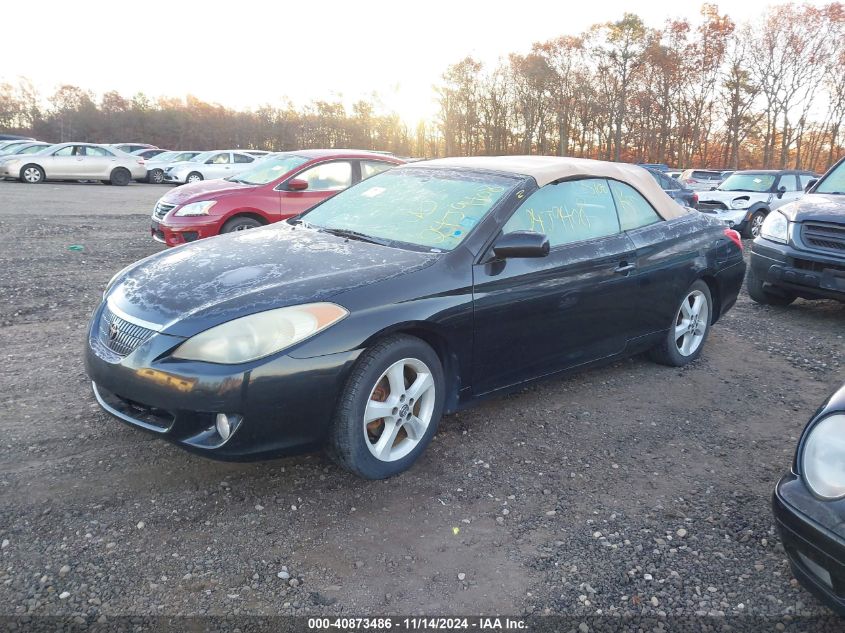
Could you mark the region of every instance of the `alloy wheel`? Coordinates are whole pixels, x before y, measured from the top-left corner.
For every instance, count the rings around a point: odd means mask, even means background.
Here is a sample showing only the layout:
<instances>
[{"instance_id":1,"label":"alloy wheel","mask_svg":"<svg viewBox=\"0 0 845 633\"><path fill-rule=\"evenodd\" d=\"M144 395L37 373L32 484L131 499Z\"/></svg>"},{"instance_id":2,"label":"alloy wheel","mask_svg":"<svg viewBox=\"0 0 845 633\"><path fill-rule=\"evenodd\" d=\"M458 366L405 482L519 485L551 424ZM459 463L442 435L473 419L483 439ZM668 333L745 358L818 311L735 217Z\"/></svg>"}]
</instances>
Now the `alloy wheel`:
<instances>
[{"instance_id":1,"label":"alloy wheel","mask_svg":"<svg viewBox=\"0 0 845 633\"><path fill-rule=\"evenodd\" d=\"M405 358L394 363L382 374L371 391L364 413L363 428L366 444L372 455L381 461L390 462L401 459L413 451L425 434L431 422L435 404L435 385L431 371L426 364L416 358Z\"/></svg>"},{"instance_id":2,"label":"alloy wheel","mask_svg":"<svg viewBox=\"0 0 845 633\"><path fill-rule=\"evenodd\" d=\"M755 214L751 221L751 226L750 230L752 237L756 238L760 235L763 222L764 222L765 218L762 214Z\"/></svg>"},{"instance_id":3,"label":"alloy wheel","mask_svg":"<svg viewBox=\"0 0 845 633\"><path fill-rule=\"evenodd\" d=\"M709 307L707 297L699 290L693 290L683 301L677 314L674 326L675 343L679 353L683 356L689 356L695 353L702 344L709 321Z\"/></svg>"}]
</instances>

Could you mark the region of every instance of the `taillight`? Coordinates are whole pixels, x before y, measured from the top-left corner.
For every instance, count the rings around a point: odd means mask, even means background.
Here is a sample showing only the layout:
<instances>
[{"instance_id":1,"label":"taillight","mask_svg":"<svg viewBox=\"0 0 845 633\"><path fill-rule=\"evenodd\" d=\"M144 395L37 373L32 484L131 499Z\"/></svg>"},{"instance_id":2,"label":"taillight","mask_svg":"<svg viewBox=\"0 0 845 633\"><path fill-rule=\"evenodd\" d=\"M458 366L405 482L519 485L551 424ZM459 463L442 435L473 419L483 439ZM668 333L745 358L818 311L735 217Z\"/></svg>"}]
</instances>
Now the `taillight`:
<instances>
[{"instance_id":1,"label":"taillight","mask_svg":"<svg viewBox=\"0 0 845 633\"><path fill-rule=\"evenodd\" d=\"M139 165L143 165L145 164L145 160L143 159L138 159L137 162Z\"/></svg>"},{"instance_id":2,"label":"taillight","mask_svg":"<svg viewBox=\"0 0 845 633\"><path fill-rule=\"evenodd\" d=\"M726 228L724 231L725 236L738 246L741 251L743 250L743 246L740 234L734 229Z\"/></svg>"},{"instance_id":3,"label":"taillight","mask_svg":"<svg viewBox=\"0 0 845 633\"><path fill-rule=\"evenodd\" d=\"M690 178L686 180L687 183L696 184L699 182L696 179Z\"/></svg>"},{"instance_id":4,"label":"taillight","mask_svg":"<svg viewBox=\"0 0 845 633\"><path fill-rule=\"evenodd\" d=\"M697 193L693 193L692 195L692 199L694 203L698 203L699 199L699 197Z\"/></svg>"}]
</instances>

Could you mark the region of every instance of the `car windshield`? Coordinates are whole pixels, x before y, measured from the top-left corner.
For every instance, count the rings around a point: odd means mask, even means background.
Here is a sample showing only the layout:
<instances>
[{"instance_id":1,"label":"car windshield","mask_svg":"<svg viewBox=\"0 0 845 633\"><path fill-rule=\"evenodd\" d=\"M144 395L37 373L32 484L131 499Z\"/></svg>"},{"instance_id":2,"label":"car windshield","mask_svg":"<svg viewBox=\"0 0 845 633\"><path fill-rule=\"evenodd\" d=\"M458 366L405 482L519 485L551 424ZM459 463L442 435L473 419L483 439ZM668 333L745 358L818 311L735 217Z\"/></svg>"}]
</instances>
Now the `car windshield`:
<instances>
[{"instance_id":1,"label":"car windshield","mask_svg":"<svg viewBox=\"0 0 845 633\"><path fill-rule=\"evenodd\" d=\"M843 161L833 170L823 178L814 191L814 193L841 194L845 194L845 161Z\"/></svg>"},{"instance_id":2,"label":"car windshield","mask_svg":"<svg viewBox=\"0 0 845 633\"><path fill-rule=\"evenodd\" d=\"M266 184L277 179L292 170L308 161L308 159L303 157L291 154L287 154L262 159L255 167L243 172L235 177L229 178L229 180L246 184L255 185L259 185Z\"/></svg>"},{"instance_id":3,"label":"car windshield","mask_svg":"<svg viewBox=\"0 0 845 633\"><path fill-rule=\"evenodd\" d=\"M192 158L188 159L188 162L203 162L210 158L214 155L220 152L216 151L208 151L206 152L202 152L198 154Z\"/></svg>"},{"instance_id":4,"label":"car windshield","mask_svg":"<svg viewBox=\"0 0 845 633\"><path fill-rule=\"evenodd\" d=\"M486 214L515 184L512 177L462 171L416 168L408 168L383 172L329 199L301 217L310 226L331 231L345 232L423 247L435 252L447 251L456 248Z\"/></svg>"},{"instance_id":5,"label":"car windshield","mask_svg":"<svg viewBox=\"0 0 845 633\"><path fill-rule=\"evenodd\" d=\"M26 145L18 148L14 150L13 154L34 154L42 151L46 146L38 144L36 145Z\"/></svg>"},{"instance_id":6,"label":"car windshield","mask_svg":"<svg viewBox=\"0 0 845 633\"><path fill-rule=\"evenodd\" d=\"M727 178L718 188L717 190L726 191L766 192L770 190L777 176L773 174L753 173L735 173Z\"/></svg>"}]
</instances>

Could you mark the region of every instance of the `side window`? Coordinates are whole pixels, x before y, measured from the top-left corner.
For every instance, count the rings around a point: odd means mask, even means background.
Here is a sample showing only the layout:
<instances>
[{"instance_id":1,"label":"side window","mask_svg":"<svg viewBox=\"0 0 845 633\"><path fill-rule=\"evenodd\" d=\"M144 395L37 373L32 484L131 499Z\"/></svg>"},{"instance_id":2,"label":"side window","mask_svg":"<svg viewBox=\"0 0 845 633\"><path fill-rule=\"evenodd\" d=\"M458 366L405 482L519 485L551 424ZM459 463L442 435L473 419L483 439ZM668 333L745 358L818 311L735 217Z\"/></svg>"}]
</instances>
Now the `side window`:
<instances>
[{"instance_id":1,"label":"side window","mask_svg":"<svg viewBox=\"0 0 845 633\"><path fill-rule=\"evenodd\" d=\"M786 192L791 192L800 191L798 183L797 176L793 174L785 174L780 177L778 184L776 188L779 191L781 187L785 187Z\"/></svg>"},{"instance_id":2,"label":"side window","mask_svg":"<svg viewBox=\"0 0 845 633\"><path fill-rule=\"evenodd\" d=\"M319 164L296 175L295 178L308 181L308 191L337 191L348 188L352 183L352 170L351 163L346 161L337 161Z\"/></svg>"},{"instance_id":3,"label":"side window","mask_svg":"<svg viewBox=\"0 0 845 633\"><path fill-rule=\"evenodd\" d=\"M663 176L665 183L664 190L671 191L676 191L682 188L679 182L675 179L667 176Z\"/></svg>"},{"instance_id":4,"label":"side window","mask_svg":"<svg viewBox=\"0 0 845 633\"><path fill-rule=\"evenodd\" d=\"M809 174L800 174L799 177L802 192L805 189L810 181L816 179L816 176Z\"/></svg>"},{"instance_id":5,"label":"side window","mask_svg":"<svg viewBox=\"0 0 845 633\"><path fill-rule=\"evenodd\" d=\"M392 163L384 161L371 161L363 160L360 161L361 169L361 175L362 181L377 174L397 166Z\"/></svg>"},{"instance_id":6,"label":"side window","mask_svg":"<svg viewBox=\"0 0 845 633\"><path fill-rule=\"evenodd\" d=\"M620 227L613 199L605 179L584 179L546 185L529 196L516 211L502 229L506 233L521 230L530 230L546 234L552 247L598 238L619 233Z\"/></svg>"},{"instance_id":7,"label":"side window","mask_svg":"<svg viewBox=\"0 0 845 633\"><path fill-rule=\"evenodd\" d=\"M228 164L230 161L230 157L229 153L219 153L210 158L207 162L207 164Z\"/></svg>"},{"instance_id":8,"label":"side window","mask_svg":"<svg viewBox=\"0 0 845 633\"><path fill-rule=\"evenodd\" d=\"M74 151L77 146L67 146L57 151L52 155L59 156L66 157L74 155Z\"/></svg>"},{"instance_id":9,"label":"side window","mask_svg":"<svg viewBox=\"0 0 845 633\"><path fill-rule=\"evenodd\" d=\"M98 147L87 146L85 149L87 156L91 156L102 157L111 156L112 154L102 148Z\"/></svg>"},{"instance_id":10,"label":"side window","mask_svg":"<svg viewBox=\"0 0 845 633\"><path fill-rule=\"evenodd\" d=\"M610 186L616 205L622 230L631 230L658 222L660 218L649 202L637 191L629 185L616 181L610 181Z\"/></svg>"},{"instance_id":11,"label":"side window","mask_svg":"<svg viewBox=\"0 0 845 633\"><path fill-rule=\"evenodd\" d=\"M239 164L250 163L255 159L251 156L236 153L234 156L234 163Z\"/></svg>"}]
</instances>

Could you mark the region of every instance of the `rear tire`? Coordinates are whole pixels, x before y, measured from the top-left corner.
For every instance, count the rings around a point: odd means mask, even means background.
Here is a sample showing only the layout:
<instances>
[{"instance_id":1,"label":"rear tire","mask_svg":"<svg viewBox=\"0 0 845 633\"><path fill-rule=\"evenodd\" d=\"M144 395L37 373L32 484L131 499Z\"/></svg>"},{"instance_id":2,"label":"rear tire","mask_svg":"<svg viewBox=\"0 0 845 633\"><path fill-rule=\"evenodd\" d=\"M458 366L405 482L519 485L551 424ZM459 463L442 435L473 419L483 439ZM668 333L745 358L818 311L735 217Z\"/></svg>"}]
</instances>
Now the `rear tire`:
<instances>
[{"instance_id":1,"label":"rear tire","mask_svg":"<svg viewBox=\"0 0 845 633\"><path fill-rule=\"evenodd\" d=\"M328 452L341 467L365 479L383 479L407 470L423 452L435 434L443 411L445 390L443 370L438 356L429 345L415 337L404 335L391 335L379 341L363 353L356 363L339 398L329 437Z\"/></svg>"},{"instance_id":2,"label":"rear tire","mask_svg":"<svg viewBox=\"0 0 845 633\"><path fill-rule=\"evenodd\" d=\"M190 172L186 179L186 184L198 182L204 179L202 175L198 172Z\"/></svg>"},{"instance_id":3,"label":"rear tire","mask_svg":"<svg viewBox=\"0 0 845 633\"><path fill-rule=\"evenodd\" d=\"M765 289L762 281L757 275L752 267L749 267L746 282L747 291L751 299L757 303L764 305L783 306L787 306L794 302L797 296L787 293L781 294L773 293Z\"/></svg>"},{"instance_id":4,"label":"rear tire","mask_svg":"<svg viewBox=\"0 0 845 633\"><path fill-rule=\"evenodd\" d=\"M117 186L127 186L131 180L131 174L126 168L118 167L111 172L108 182L109 184Z\"/></svg>"},{"instance_id":5,"label":"rear tire","mask_svg":"<svg viewBox=\"0 0 845 633\"><path fill-rule=\"evenodd\" d=\"M227 221L221 229L221 233L227 233L246 230L260 227L265 225L257 219L246 216L237 216Z\"/></svg>"},{"instance_id":6,"label":"rear tire","mask_svg":"<svg viewBox=\"0 0 845 633\"><path fill-rule=\"evenodd\" d=\"M713 304L709 286L702 280L697 280L690 287L679 304L670 328L665 335L664 340L650 351L651 359L661 364L676 367L681 367L697 359L700 355L709 333L713 312Z\"/></svg>"},{"instance_id":7,"label":"rear tire","mask_svg":"<svg viewBox=\"0 0 845 633\"><path fill-rule=\"evenodd\" d=\"M45 172L40 166L33 164L27 164L20 170L20 181L29 184L42 184L45 180Z\"/></svg>"}]
</instances>

